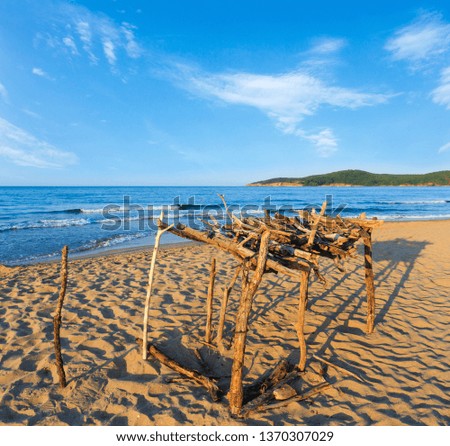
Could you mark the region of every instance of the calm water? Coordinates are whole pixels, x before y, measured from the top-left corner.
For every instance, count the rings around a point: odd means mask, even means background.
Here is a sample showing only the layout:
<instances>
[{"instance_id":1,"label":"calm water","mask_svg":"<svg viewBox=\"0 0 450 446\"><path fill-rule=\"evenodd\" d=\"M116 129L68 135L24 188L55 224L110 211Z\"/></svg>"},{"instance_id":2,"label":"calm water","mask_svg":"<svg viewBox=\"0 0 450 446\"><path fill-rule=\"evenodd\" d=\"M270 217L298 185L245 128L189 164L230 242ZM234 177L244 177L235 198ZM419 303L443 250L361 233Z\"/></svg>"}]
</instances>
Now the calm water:
<instances>
[{"instance_id":1,"label":"calm water","mask_svg":"<svg viewBox=\"0 0 450 446\"><path fill-rule=\"evenodd\" d=\"M154 236L153 217L147 206L152 206L154 217L158 216L162 207L169 204L169 219L179 214L180 222L186 222L194 216L193 210L177 210L175 205L196 204L215 215L221 202L217 194L223 194L229 205L244 207L244 211L259 214L270 196L270 204L278 208L288 208L287 213L310 206L319 207L328 195L329 209L340 211L343 206L341 216L356 216L365 211L368 217L374 216L387 220L399 221L429 219L450 219L450 187L317 187L290 188L280 187L0 187L0 263L12 265L47 260L58 256L63 245L68 244L73 255L117 248L151 244ZM182 240L170 234L166 234L164 242L174 242Z\"/></svg>"}]
</instances>

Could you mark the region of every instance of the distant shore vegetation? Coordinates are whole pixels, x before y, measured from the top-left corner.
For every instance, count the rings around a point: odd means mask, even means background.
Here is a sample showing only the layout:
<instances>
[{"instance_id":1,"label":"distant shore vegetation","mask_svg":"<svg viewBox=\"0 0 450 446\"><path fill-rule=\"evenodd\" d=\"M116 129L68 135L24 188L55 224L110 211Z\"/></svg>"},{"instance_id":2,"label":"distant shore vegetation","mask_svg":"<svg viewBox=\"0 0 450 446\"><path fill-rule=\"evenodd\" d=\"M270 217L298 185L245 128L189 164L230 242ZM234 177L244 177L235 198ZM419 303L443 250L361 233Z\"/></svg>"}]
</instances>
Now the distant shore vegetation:
<instances>
[{"instance_id":1,"label":"distant shore vegetation","mask_svg":"<svg viewBox=\"0 0 450 446\"><path fill-rule=\"evenodd\" d=\"M450 170L441 171L424 174L378 174L360 170L343 170L330 173L296 178L282 177L275 178L254 182L247 185L249 186L446 186L450 185Z\"/></svg>"}]
</instances>

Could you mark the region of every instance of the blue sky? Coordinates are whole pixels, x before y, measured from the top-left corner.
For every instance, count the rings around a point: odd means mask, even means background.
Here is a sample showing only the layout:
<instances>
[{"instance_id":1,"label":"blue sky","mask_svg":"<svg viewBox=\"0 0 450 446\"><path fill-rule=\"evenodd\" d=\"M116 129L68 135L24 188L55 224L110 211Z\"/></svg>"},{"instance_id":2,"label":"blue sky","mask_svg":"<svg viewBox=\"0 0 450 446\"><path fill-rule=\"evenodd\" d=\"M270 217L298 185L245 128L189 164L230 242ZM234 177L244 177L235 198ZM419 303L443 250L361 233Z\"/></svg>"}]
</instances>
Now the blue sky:
<instances>
[{"instance_id":1,"label":"blue sky","mask_svg":"<svg viewBox=\"0 0 450 446\"><path fill-rule=\"evenodd\" d=\"M300 176L356 167L378 173L422 173L450 168L450 2L381 1L375 2L298 1L124 0L112 1L0 0L0 185L236 185L277 176Z\"/></svg>"}]
</instances>

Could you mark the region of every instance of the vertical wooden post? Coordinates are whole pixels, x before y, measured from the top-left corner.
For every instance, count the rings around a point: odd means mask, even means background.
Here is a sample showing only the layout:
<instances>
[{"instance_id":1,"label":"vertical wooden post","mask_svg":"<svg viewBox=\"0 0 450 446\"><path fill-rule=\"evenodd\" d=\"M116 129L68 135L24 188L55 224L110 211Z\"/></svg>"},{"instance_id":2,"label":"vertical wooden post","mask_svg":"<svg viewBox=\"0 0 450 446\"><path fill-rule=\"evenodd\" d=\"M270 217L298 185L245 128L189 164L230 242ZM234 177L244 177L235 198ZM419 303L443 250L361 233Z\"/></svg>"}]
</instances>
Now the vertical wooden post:
<instances>
[{"instance_id":1,"label":"vertical wooden post","mask_svg":"<svg viewBox=\"0 0 450 446\"><path fill-rule=\"evenodd\" d=\"M298 319L296 327L299 341L300 356L298 368L302 373L305 369L307 356L307 348L304 333L305 316L309 282L310 271L301 271L300 293L299 298Z\"/></svg>"},{"instance_id":2,"label":"vertical wooden post","mask_svg":"<svg viewBox=\"0 0 450 446\"><path fill-rule=\"evenodd\" d=\"M236 269L235 273L228 287L224 289L221 306L219 320L216 342L219 348L223 350L223 334L224 326L226 315L227 306L230 294L234 286L237 279L242 266L240 264Z\"/></svg>"},{"instance_id":3,"label":"vertical wooden post","mask_svg":"<svg viewBox=\"0 0 450 446\"><path fill-rule=\"evenodd\" d=\"M312 225L310 234L306 246L311 246L314 242L315 237L321 218L325 213L327 205L327 201L324 201L321 207L320 215L316 217L315 216L316 220L313 225Z\"/></svg>"},{"instance_id":4,"label":"vertical wooden post","mask_svg":"<svg viewBox=\"0 0 450 446\"><path fill-rule=\"evenodd\" d=\"M54 331L54 343L56 364L60 385L63 389L67 385L62 356L61 352L60 331L62 317L61 316L62 308L66 292L67 286L68 268L67 263L68 247L64 246L62 250L61 269L61 283L57 306L53 321Z\"/></svg>"},{"instance_id":5,"label":"vertical wooden post","mask_svg":"<svg viewBox=\"0 0 450 446\"><path fill-rule=\"evenodd\" d=\"M374 279L373 266L372 247L371 230L367 228L367 236L363 236L364 250L365 281L366 285L367 299L367 333L372 333L374 329L375 311L375 296Z\"/></svg>"},{"instance_id":6,"label":"vertical wooden post","mask_svg":"<svg viewBox=\"0 0 450 446\"><path fill-rule=\"evenodd\" d=\"M216 273L216 260L214 257L212 260L211 267L210 278L207 297L207 312L205 332L205 342L209 344L211 343L212 315L213 317L213 306L214 288Z\"/></svg>"},{"instance_id":7,"label":"vertical wooden post","mask_svg":"<svg viewBox=\"0 0 450 446\"><path fill-rule=\"evenodd\" d=\"M151 298L153 285L154 273L156 262L160 241L162 234L172 228L174 224L172 224L164 229L162 229L162 225L164 216L164 211L162 211L160 217L158 221L158 228L157 233L155 239L155 243L152 254L151 266L149 271L145 307L144 311L143 330L143 344L142 357L145 361L147 359L148 351L147 345L148 341L148 324L149 310L151 302Z\"/></svg>"},{"instance_id":8,"label":"vertical wooden post","mask_svg":"<svg viewBox=\"0 0 450 446\"><path fill-rule=\"evenodd\" d=\"M230 410L232 415L239 415L242 407L243 399L243 386L242 382L247 332L248 330L248 321L252 306L254 296L261 282L265 269L268 251L270 233L266 230L261 237L258 258L256 268L252 277L248 282L243 281L240 303L236 318L235 334L234 341L234 353L230 386L229 397Z\"/></svg>"}]
</instances>

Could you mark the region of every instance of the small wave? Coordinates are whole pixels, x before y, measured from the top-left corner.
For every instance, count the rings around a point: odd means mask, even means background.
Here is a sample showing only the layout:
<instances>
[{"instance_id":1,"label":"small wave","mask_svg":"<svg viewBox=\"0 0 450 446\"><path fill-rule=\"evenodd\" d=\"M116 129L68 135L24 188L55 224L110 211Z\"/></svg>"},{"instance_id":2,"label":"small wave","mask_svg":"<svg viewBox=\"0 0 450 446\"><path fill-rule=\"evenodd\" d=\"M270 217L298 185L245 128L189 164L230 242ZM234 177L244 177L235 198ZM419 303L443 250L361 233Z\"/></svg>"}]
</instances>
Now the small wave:
<instances>
[{"instance_id":1,"label":"small wave","mask_svg":"<svg viewBox=\"0 0 450 446\"><path fill-rule=\"evenodd\" d=\"M377 204L394 205L415 205L413 204L422 205L442 204L446 204L450 203L450 200L441 199L439 200L417 200L395 201L380 201L376 202Z\"/></svg>"},{"instance_id":2,"label":"small wave","mask_svg":"<svg viewBox=\"0 0 450 446\"><path fill-rule=\"evenodd\" d=\"M80 214L82 213L82 209L78 208L73 208L75 209L52 210L46 210L30 211L27 213L32 214Z\"/></svg>"},{"instance_id":3,"label":"small wave","mask_svg":"<svg viewBox=\"0 0 450 446\"><path fill-rule=\"evenodd\" d=\"M79 214L83 212L83 210L79 208L74 208L76 209L71 209L60 211L56 211L54 212L59 212L73 214Z\"/></svg>"},{"instance_id":4,"label":"small wave","mask_svg":"<svg viewBox=\"0 0 450 446\"><path fill-rule=\"evenodd\" d=\"M86 219L80 218L78 219L67 219L59 220L47 219L43 219L33 223L21 223L9 225L0 226L0 232L19 230L30 229L53 228L67 227L72 226L82 226L91 224L93 221Z\"/></svg>"},{"instance_id":5,"label":"small wave","mask_svg":"<svg viewBox=\"0 0 450 446\"><path fill-rule=\"evenodd\" d=\"M111 214L117 213L118 212L122 213L127 212L131 213L142 212L148 213L148 209L155 211L160 211L163 209L167 211L167 206L144 206L138 205L132 206L128 208L116 206L117 205L111 206L109 205L102 208L95 208L89 209L81 208L79 211L84 214L102 214L106 211ZM171 209L171 207L168 208Z\"/></svg>"},{"instance_id":6,"label":"small wave","mask_svg":"<svg viewBox=\"0 0 450 446\"><path fill-rule=\"evenodd\" d=\"M76 253L105 248L125 243L130 241L148 236L148 233L142 232L131 234L121 234L113 236L108 238L93 240L80 247L73 249L72 252Z\"/></svg>"},{"instance_id":7,"label":"small wave","mask_svg":"<svg viewBox=\"0 0 450 446\"><path fill-rule=\"evenodd\" d=\"M43 212L39 211L39 213L43 213L60 214L64 213L69 214L102 214L105 210L109 210L111 212L123 212L126 210L133 211L133 208L129 208L129 209L117 206L111 208L106 205L102 208L76 208Z\"/></svg>"},{"instance_id":8,"label":"small wave","mask_svg":"<svg viewBox=\"0 0 450 446\"><path fill-rule=\"evenodd\" d=\"M70 249L69 255L74 254L79 254L88 251L94 251L100 249L122 244L130 241L148 236L148 233L140 232L139 233L129 234L122 234L107 238L97 240L93 240L77 248ZM19 258L13 261L2 262L8 266L12 266L45 262L57 259L60 257L60 251L56 251L48 254L42 254Z\"/></svg>"},{"instance_id":9,"label":"small wave","mask_svg":"<svg viewBox=\"0 0 450 446\"><path fill-rule=\"evenodd\" d=\"M450 219L450 214L439 214L417 215L391 215L380 215L379 218L388 221L405 221L412 220L410 221L425 220L445 220Z\"/></svg>"}]
</instances>

